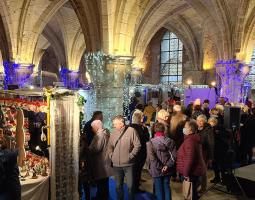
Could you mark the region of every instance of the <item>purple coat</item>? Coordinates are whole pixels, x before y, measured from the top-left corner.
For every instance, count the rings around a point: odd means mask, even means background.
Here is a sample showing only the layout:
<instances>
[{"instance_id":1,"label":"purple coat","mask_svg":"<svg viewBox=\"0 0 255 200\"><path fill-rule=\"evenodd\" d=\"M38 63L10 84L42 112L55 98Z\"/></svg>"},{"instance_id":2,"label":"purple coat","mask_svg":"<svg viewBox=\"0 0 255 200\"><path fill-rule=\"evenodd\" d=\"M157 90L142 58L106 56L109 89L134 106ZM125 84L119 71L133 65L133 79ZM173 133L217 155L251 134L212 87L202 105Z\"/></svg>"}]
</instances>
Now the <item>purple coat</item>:
<instances>
[{"instance_id":1,"label":"purple coat","mask_svg":"<svg viewBox=\"0 0 255 200\"><path fill-rule=\"evenodd\" d=\"M152 177L158 177L172 174L174 171L174 166L176 158L176 148L173 140L167 137L163 136L159 136L152 139L147 144L147 163L149 172ZM169 168L168 172L166 173L162 173L161 169L162 171L163 166L168 166Z\"/></svg>"}]
</instances>

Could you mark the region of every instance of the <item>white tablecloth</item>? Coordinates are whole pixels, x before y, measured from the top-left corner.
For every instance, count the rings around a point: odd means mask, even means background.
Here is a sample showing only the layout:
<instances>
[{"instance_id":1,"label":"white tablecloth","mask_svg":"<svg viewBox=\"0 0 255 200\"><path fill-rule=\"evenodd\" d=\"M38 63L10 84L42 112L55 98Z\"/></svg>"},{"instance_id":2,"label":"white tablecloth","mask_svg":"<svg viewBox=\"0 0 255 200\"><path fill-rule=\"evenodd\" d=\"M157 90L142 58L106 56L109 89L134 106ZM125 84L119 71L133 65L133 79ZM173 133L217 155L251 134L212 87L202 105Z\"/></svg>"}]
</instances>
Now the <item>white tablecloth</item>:
<instances>
[{"instance_id":1,"label":"white tablecloth","mask_svg":"<svg viewBox=\"0 0 255 200\"><path fill-rule=\"evenodd\" d=\"M48 200L49 184L49 176L45 177L39 176L38 177L37 179L26 178L26 180L24 181L20 181L21 185L21 199L24 200Z\"/></svg>"},{"instance_id":2,"label":"white tablecloth","mask_svg":"<svg viewBox=\"0 0 255 200\"><path fill-rule=\"evenodd\" d=\"M249 180L255 182L255 164L253 164L251 165L246 166L236 169L235 172L235 176L238 177Z\"/></svg>"}]
</instances>

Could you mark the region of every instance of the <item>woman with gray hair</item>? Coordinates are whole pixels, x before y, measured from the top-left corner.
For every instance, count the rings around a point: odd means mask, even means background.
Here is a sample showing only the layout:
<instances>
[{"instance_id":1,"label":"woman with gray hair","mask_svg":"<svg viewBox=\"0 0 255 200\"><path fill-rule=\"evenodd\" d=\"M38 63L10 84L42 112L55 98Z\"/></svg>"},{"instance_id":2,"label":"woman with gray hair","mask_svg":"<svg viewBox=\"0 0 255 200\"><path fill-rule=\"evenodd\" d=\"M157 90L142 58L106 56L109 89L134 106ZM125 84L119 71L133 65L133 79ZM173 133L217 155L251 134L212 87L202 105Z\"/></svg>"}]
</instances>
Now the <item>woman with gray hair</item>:
<instances>
[{"instance_id":1,"label":"woman with gray hair","mask_svg":"<svg viewBox=\"0 0 255 200\"><path fill-rule=\"evenodd\" d=\"M202 140L202 148L203 156L205 163L207 167L212 164L214 149L214 135L213 130L210 124L207 123L207 119L205 115L199 115L196 120L198 128L198 134L201 136ZM203 177L202 175L202 183L200 192L202 193L202 192L206 191L207 187L207 175L206 173Z\"/></svg>"},{"instance_id":2,"label":"woman with gray hair","mask_svg":"<svg viewBox=\"0 0 255 200\"><path fill-rule=\"evenodd\" d=\"M130 125L130 127L134 128L136 131L138 135L140 143L141 143L141 148L138 154L135 165L134 178L134 186L135 192L139 192L140 191L139 188L141 176L141 173L146 160L147 152L146 147L146 143L149 141L150 137L149 132L147 127L143 125L142 120L143 122L144 113L139 110L138 110L134 112L132 118L132 122Z\"/></svg>"},{"instance_id":3,"label":"woman with gray hair","mask_svg":"<svg viewBox=\"0 0 255 200\"><path fill-rule=\"evenodd\" d=\"M107 148L108 150L108 143L110 135L109 134L103 127L102 121L100 120L94 120L91 124L92 130L95 135L89 147L89 153L93 159L91 159L92 173L92 177L96 182L97 188L97 192L96 199L105 199L107 200L109 196L109 176L111 176L111 171L110 160L109 158Z\"/></svg>"}]
</instances>

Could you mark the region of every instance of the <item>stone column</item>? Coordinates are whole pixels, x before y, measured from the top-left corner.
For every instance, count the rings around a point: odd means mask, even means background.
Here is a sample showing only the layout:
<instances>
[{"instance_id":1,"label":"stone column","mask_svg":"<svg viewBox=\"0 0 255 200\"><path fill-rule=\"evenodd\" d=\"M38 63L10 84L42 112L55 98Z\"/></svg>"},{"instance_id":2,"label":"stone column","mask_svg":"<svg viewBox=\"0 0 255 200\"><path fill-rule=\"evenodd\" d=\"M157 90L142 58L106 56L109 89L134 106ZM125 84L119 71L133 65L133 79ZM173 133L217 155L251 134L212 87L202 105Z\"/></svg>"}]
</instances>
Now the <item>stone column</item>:
<instances>
[{"instance_id":1,"label":"stone column","mask_svg":"<svg viewBox=\"0 0 255 200\"><path fill-rule=\"evenodd\" d=\"M95 98L95 109L103 111L104 119L104 123L105 127L110 128L111 126L111 120L113 116L118 115L123 115L124 93L124 87L127 73L131 70L131 64L133 59L132 57L118 56L114 56L106 55L100 52L95 53L91 53L85 56L86 66L87 70L91 77L94 86Z\"/></svg>"},{"instance_id":2,"label":"stone column","mask_svg":"<svg viewBox=\"0 0 255 200\"><path fill-rule=\"evenodd\" d=\"M32 81L31 76L33 72L34 65L32 64L17 63L11 62L6 62L8 61L4 62L5 80L5 89L7 89L8 85L18 85L19 89L20 88L26 87L32 84Z\"/></svg>"},{"instance_id":3,"label":"stone column","mask_svg":"<svg viewBox=\"0 0 255 200\"><path fill-rule=\"evenodd\" d=\"M243 101L244 91L243 92L244 81L250 70L250 67L246 65L238 60L233 59L231 60L222 60L217 62L215 66L217 75L217 84L219 88L220 92L220 96L228 98L229 102L236 103L242 102Z\"/></svg>"}]
</instances>

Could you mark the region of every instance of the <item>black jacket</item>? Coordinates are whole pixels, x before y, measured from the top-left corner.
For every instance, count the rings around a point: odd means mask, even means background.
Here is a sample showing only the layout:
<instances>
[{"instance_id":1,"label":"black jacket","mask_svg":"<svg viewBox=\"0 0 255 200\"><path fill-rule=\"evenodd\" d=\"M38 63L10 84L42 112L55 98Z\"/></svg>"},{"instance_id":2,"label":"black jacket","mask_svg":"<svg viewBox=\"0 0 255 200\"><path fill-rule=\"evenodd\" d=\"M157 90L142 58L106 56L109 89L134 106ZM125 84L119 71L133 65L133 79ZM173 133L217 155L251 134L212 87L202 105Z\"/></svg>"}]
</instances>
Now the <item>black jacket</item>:
<instances>
[{"instance_id":1,"label":"black jacket","mask_svg":"<svg viewBox=\"0 0 255 200\"><path fill-rule=\"evenodd\" d=\"M138 156L138 159L145 159L146 157L147 152L146 147L146 143L149 141L150 137L149 132L147 128L148 127L145 127L139 124L132 124L129 126L135 129L137 133L141 144L141 148Z\"/></svg>"},{"instance_id":2,"label":"black jacket","mask_svg":"<svg viewBox=\"0 0 255 200\"><path fill-rule=\"evenodd\" d=\"M210 124L206 123L203 129L202 130L198 130L198 134L201 135L202 139L202 147L203 153L205 160L206 161L211 160L213 159L214 147L214 136L212 126L211 128Z\"/></svg>"}]
</instances>

